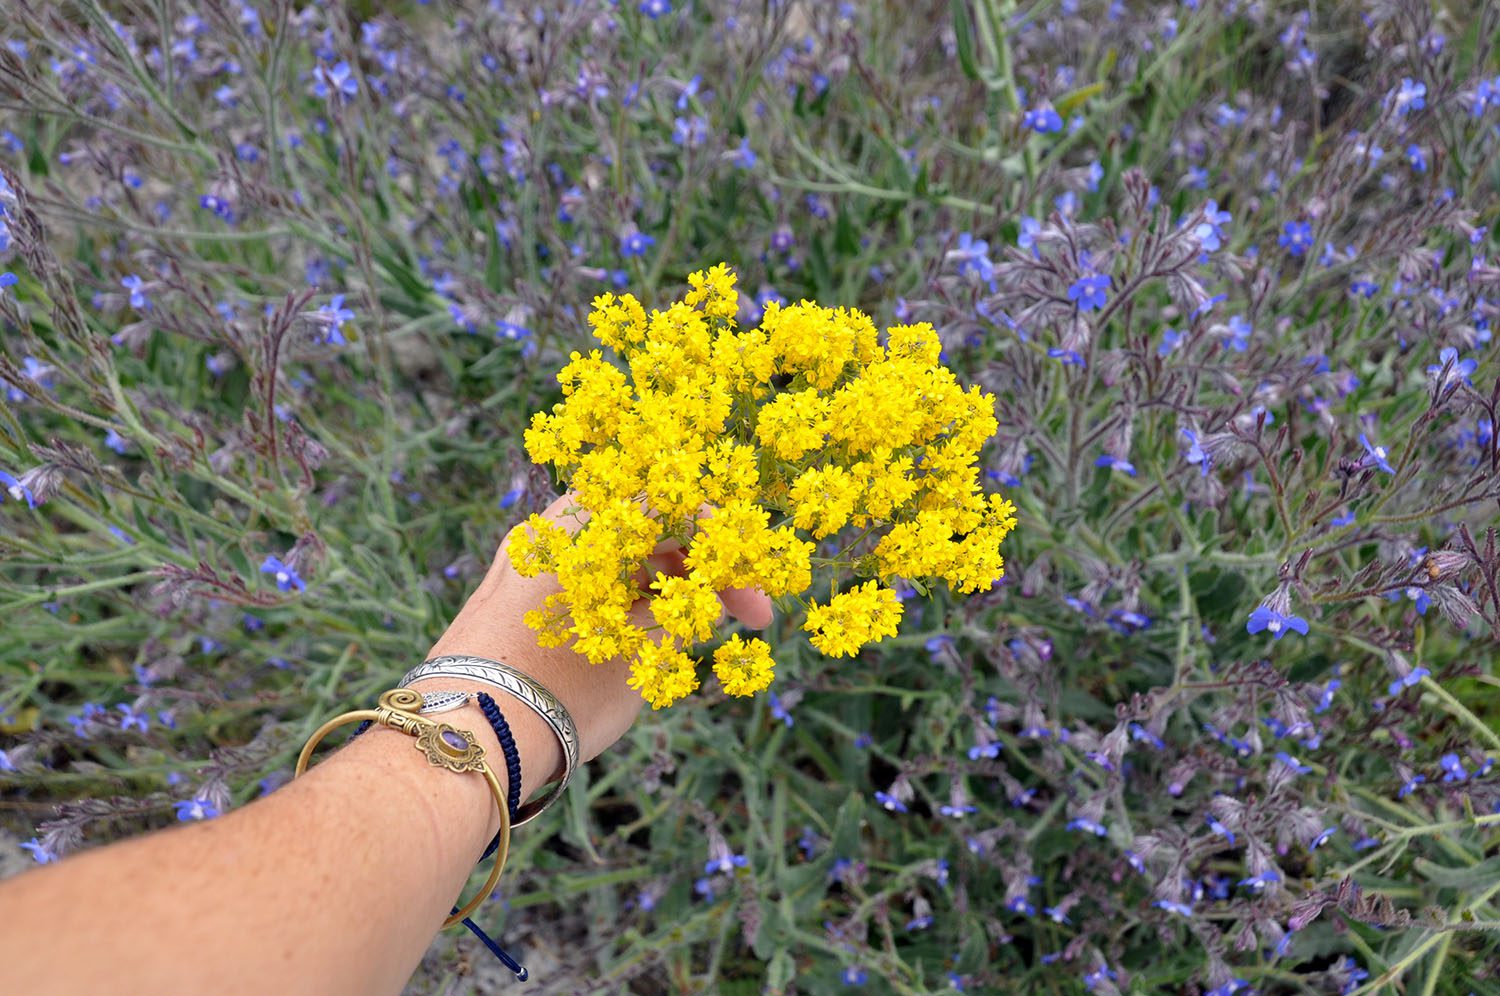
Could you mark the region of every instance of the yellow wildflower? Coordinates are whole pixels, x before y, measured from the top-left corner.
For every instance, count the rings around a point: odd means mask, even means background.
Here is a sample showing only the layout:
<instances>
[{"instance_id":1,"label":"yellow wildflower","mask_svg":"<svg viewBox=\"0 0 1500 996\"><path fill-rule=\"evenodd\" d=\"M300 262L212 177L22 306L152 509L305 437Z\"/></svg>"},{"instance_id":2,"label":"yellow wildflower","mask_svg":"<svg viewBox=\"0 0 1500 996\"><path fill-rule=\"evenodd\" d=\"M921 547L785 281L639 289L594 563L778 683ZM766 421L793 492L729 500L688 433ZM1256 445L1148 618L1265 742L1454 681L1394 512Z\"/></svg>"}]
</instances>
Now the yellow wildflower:
<instances>
[{"instance_id":1,"label":"yellow wildflower","mask_svg":"<svg viewBox=\"0 0 1500 996\"><path fill-rule=\"evenodd\" d=\"M923 422L912 410L913 386L899 365L878 361L829 396L829 433L831 440L843 446L852 454L864 453L877 448L896 450L912 445Z\"/></svg>"},{"instance_id":2,"label":"yellow wildflower","mask_svg":"<svg viewBox=\"0 0 1500 996\"><path fill-rule=\"evenodd\" d=\"M826 606L810 602L803 630L815 634L809 639L814 647L829 656L854 656L862 646L897 634L903 606L892 589L880 587L874 580L833 597Z\"/></svg>"},{"instance_id":3,"label":"yellow wildflower","mask_svg":"<svg viewBox=\"0 0 1500 996\"><path fill-rule=\"evenodd\" d=\"M913 520L894 524L878 543L874 551L881 575L915 578L942 576L950 567L958 553L952 539L953 531L940 512L922 511Z\"/></svg>"},{"instance_id":4,"label":"yellow wildflower","mask_svg":"<svg viewBox=\"0 0 1500 996\"><path fill-rule=\"evenodd\" d=\"M580 505L589 508L600 508L619 500L628 500L639 494L644 489L644 477L635 460L629 458L625 452L614 448L601 448L590 451L582 456L570 482L571 490L575 492Z\"/></svg>"},{"instance_id":5,"label":"yellow wildflower","mask_svg":"<svg viewBox=\"0 0 1500 996\"><path fill-rule=\"evenodd\" d=\"M651 600L651 610L656 621L666 633L685 644L710 639L714 626L722 615L723 607L716 593L700 574L692 573L686 577L668 576L659 572L651 586L659 593Z\"/></svg>"},{"instance_id":6,"label":"yellow wildflower","mask_svg":"<svg viewBox=\"0 0 1500 996\"><path fill-rule=\"evenodd\" d=\"M773 681L775 661L771 658L769 645L759 639L742 640L737 633L714 652L714 672L728 694L735 696L748 696L765 689Z\"/></svg>"},{"instance_id":7,"label":"yellow wildflower","mask_svg":"<svg viewBox=\"0 0 1500 996\"><path fill-rule=\"evenodd\" d=\"M815 547L813 543L799 539L792 528L782 527L771 531L766 551L754 570L747 583L759 588L771 597L801 593L811 584L811 557Z\"/></svg>"},{"instance_id":8,"label":"yellow wildflower","mask_svg":"<svg viewBox=\"0 0 1500 996\"><path fill-rule=\"evenodd\" d=\"M556 405L552 414L538 412L533 415L530 426L524 433L524 444L534 463L552 463L564 468L576 463L584 442L583 433L566 412L564 406Z\"/></svg>"},{"instance_id":9,"label":"yellow wildflower","mask_svg":"<svg viewBox=\"0 0 1500 996\"><path fill-rule=\"evenodd\" d=\"M737 275L724 263L719 263L706 272L697 271L689 275L688 280L692 290L684 297L684 303L690 306L700 306L708 317L728 320L734 318L738 310L738 296L735 286Z\"/></svg>"},{"instance_id":10,"label":"yellow wildflower","mask_svg":"<svg viewBox=\"0 0 1500 996\"><path fill-rule=\"evenodd\" d=\"M698 520L698 528L685 554L684 565L689 572L699 572L716 591L742 586L771 548L772 534L769 528L769 513L755 503L747 501L734 501L714 510L711 516Z\"/></svg>"},{"instance_id":11,"label":"yellow wildflower","mask_svg":"<svg viewBox=\"0 0 1500 996\"><path fill-rule=\"evenodd\" d=\"M887 350L890 356L907 359L928 368L938 363L942 345L933 327L927 321L915 324L892 326L889 330L889 338Z\"/></svg>"},{"instance_id":12,"label":"yellow wildflower","mask_svg":"<svg viewBox=\"0 0 1500 996\"><path fill-rule=\"evenodd\" d=\"M523 614L523 622L530 628L537 631L537 641L540 647L551 648L561 647L567 643L571 635L568 628L569 605L564 593L559 592L547 595L541 608L530 610Z\"/></svg>"},{"instance_id":13,"label":"yellow wildflower","mask_svg":"<svg viewBox=\"0 0 1500 996\"><path fill-rule=\"evenodd\" d=\"M839 326L831 309L822 308L809 300L783 308L775 302L767 303L760 327L767 332L782 372L804 375L811 385L821 390L830 390L854 356L855 329L847 325Z\"/></svg>"},{"instance_id":14,"label":"yellow wildflower","mask_svg":"<svg viewBox=\"0 0 1500 996\"><path fill-rule=\"evenodd\" d=\"M522 525L511 532L506 548L506 554L517 573L525 577L535 577L543 573L555 573L560 552L571 543L571 535L554 521L538 514L532 514Z\"/></svg>"},{"instance_id":15,"label":"yellow wildflower","mask_svg":"<svg viewBox=\"0 0 1500 996\"><path fill-rule=\"evenodd\" d=\"M857 481L849 471L838 465L824 468L812 468L801 473L790 487L789 497L795 504L794 524L797 528L809 530L814 537L819 539L838 531L849 521L859 497Z\"/></svg>"},{"instance_id":16,"label":"yellow wildflower","mask_svg":"<svg viewBox=\"0 0 1500 996\"><path fill-rule=\"evenodd\" d=\"M670 637L665 637L659 642L648 640L643 642L631 667L631 676L628 681L629 687L638 690L654 710L666 707L696 690L699 685L693 659L677 647Z\"/></svg>"},{"instance_id":17,"label":"yellow wildflower","mask_svg":"<svg viewBox=\"0 0 1500 996\"><path fill-rule=\"evenodd\" d=\"M588 317L588 321L597 339L604 345L621 353L626 353L645 339L647 323L644 309L634 296L628 293L616 298L613 294L607 293L593 299L593 310Z\"/></svg>"},{"instance_id":18,"label":"yellow wildflower","mask_svg":"<svg viewBox=\"0 0 1500 996\"><path fill-rule=\"evenodd\" d=\"M754 501L758 495L760 484L755 448L722 438L708 448L705 459L706 476L703 480L703 493L706 501L721 506L734 501Z\"/></svg>"},{"instance_id":19,"label":"yellow wildflower","mask_svg":"<svg viewBox=\"0 0 1500 996\"><path fill-rule=\"evenodd\" d=\"M713 638L723 609L717 591L753 586L773 596L800 595L811 586L815 568L848 566L816 557L815 542L850 527L867 530L875 547L859 556L857 572L873 571L881 578L942 579L956 592L984 591L1005 573L999 546L1016 524L1015 505L980 488L978 453L997 429L994 397L977 387L966 388L940 362L940 338L926 322L891 327L885 344L871 319L856 309L823 307L812 301L767 305L758 328L738 329L737 277L724 263L690 274L684 298L650 314L631 294L595 297L587 322L602 345L617 352L619 363L599 350L573 352L557 377L564 401L534 415L524 437L531 458L554 466L586 511L577 533L535 516L505 542L515 570L527 576L554 573L561 589L525 617L544 646L567 645L594 663L618 657L631 661L631 684L657 709L688 695L699 683L687 647ZM808 610L805 628L813 646L827 655L846 656L897 631L902 607L891 589L871 580ZM769 685L775 668L765 643L733 637L714 654L714 671L730 695L750 695ZM653 572L655 638L634 621L630 609L643 592L645 559L662 540L685 538L685 578Z\"/></svg>"},{"instance_id":20,"label":"yellow wildflower","mask_svg":"<svg viewBox=\"0 0 1500 996\"><path fill-rule=\"evenodd\" d=\"M736 332L727 330L716 338L713 349L713 370L733 392L747 392L756 401L766 393L765 385L769 384L776 371L776 354L765 332L759 328Z\"/></svg>"},{"instance_id":21,"label":"yellow wildflower","mask_svg":"<svg viewBox=\"0 0 1500 996\"><path fill-rule=\"evenodd\" d=\"M711 336L703 314L682 303L675 303L664 312L654 310L650 315L648 327L648 342L673 347L680 351L688 363L696 365L708 360L711 348Z\"/></svg>"},{"instance_id":22,"label":"yellow wildflower","mask_svg":"<svg viewBox=\"0 0 1500 996\"><path fill-rule=\"evenodd\" d=\"M630 622L628 615L629 604L617 601L584 611L575 608L572 614L574 622L570 630L575 639L572 649L596 665L617 657L633 656L646 638L646 632Z\"/></svg>"},{"instance_id":23,"label":"yellow wildflower","mask_svg":"<svg viewBox=\"0 0 1500 996\"><path fill-rule=\"evenodd\" d=\"M756 429L757 439L780 459L795 461L811 450L821 448L828 428L829 401L812 389L794 392L783 392L760 409Z\"/></svg>"},{"instance_id":24,"label":"yellow wildflower","mask_svg":"<svg viewBox=\"0 0 1500 996\"><path fill-rule=\"evenodd\" d=\"M659 452L647 471L646 498L652 508L668 519L678 519L695 513L703 503L704 496L701 473L705 455L696 440L687 440L681 448Z\"/></svg>"},{"instance_id":25,"label":"yellow wildflower","mask_svg":"<svg viewBox=\"0 0 1500 996\"><path fill-rule=\"evenodd\" d=\"M910 456L892 457L888 450L872 451L870 460L857 463L851 469L860 493L860 506L865 514L856 515L854 521L857 528L867 524L867 517L882 520L888 520L903 506L913 498L921 487L921 482L912 477L914 462Z\"/></svg>"}]
</instances>

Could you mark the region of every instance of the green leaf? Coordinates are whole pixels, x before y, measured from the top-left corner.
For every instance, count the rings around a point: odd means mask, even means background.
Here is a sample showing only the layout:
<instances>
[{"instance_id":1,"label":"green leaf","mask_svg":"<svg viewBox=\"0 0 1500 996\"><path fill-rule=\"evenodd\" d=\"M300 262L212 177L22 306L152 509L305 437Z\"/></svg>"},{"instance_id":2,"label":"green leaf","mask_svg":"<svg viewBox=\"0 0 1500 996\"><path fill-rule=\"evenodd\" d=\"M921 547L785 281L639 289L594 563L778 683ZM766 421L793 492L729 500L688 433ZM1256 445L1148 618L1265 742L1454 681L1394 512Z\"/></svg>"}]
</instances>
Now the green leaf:
<instances>
[{"instance_id":1,"label":"green leaf","mask_svg":"<svg viewBox=\"0 0 1500 996\"><path fill-rule=\"evenodd\" d=\"M837 253L851 257L859 255L859 237L850 221L847 211L838 211L834 239L834 247Z\"/></svg>"},{"instance_id":2,"label":"green leaf","mask_svg":"<svg viewBox=\"0 0 1500 996\"><path fill-rule=\"evenodd\" d=\"M1469 891L1481 891L1500 878L1500 856L1494 856L1476 865L1461 867L1439 865L1424 858L1415 859L1415 868L1424 878L1439 886L1450 888L1462 888Z\"/></svg>"},{"instance_id":3,"label":"green leaf","mask_svg":"<svg viewBox=\"0 0 1500 996\"><path fill-rule=\"evenodd\" d=\"M964 0L951 0L950 4L954 25L957 53L961 68L965 76L973 80L981 79L974 55L972 31L968 5Z\"/></svg>"},{"instance_id":4,"label":"green leaf","mask_svg":"<svg viewBox=\"0 0 1500 996\"><path fill-rule=\"evenodd\" d=\"M858 850L860 842L860 825L862 821L864 805L863 797L858 792L852 792L841 806L835 818L832 836L832 847L835 854L852 854Z\"/></svg>"},{"instance_id":5,"label":"green leaf","mask_svg":"<svg viewBox=\"0 0 1500 996\"><path fill-rule=\"evenodd\" d=\"M1193 573L1189 578L1189 586L1194 595L1200 617L1211 620L1222 620L1232 615L1238 610L1246 584L1244 578L1237 572L1222 571L1217 568Z\"/></svg>"},{"instance_id":6,"label":"green leaf","mask_svg":"<svg viewBox=\"0 0 1500 996\"><path fill-rule=\"evenodd\" d=\"M785 993L788 986L795 976L795 964L789 952L784 948L777 951L768 965L764 992L773 996Z\"/></svg>"},{"instance_id":7,"label":"green leaf","mask_svg":"<svg viewBox=\"0 0 1500 996\"><path fill-rule=\"evenodd\" d=\"M1055 108L1059 114L1065 118L1080 106L1093 97L1103 92L1105 85L1101 82L1097 82L1076 89L1060 97L1054 104Z\"/></svg>"}]
</instances>

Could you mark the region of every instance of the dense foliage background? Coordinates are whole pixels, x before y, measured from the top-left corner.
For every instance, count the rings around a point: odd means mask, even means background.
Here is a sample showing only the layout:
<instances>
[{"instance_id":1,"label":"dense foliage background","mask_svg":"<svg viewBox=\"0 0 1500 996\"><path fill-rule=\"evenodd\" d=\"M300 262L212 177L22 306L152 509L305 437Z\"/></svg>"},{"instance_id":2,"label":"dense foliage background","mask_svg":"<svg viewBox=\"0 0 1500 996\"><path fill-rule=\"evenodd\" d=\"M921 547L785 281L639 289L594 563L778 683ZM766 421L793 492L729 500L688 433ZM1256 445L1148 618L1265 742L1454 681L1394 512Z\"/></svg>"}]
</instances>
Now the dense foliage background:
<instances>
[{"instance_id":1,"label":"dense foliage background","mask_svg":"<svg viewBox=\"0 0 1500 996\"><path fill-rule=\"evenodd\" d=\"M948 365L999 398L988 476L1022 509L1005 582L983 596L910 601L902 634L847 663L816 659L785 618L776 694L730 703L713 693L642 721L516 849L500 897L481 919L517 944L546 992L1209 992L1500 992L1500 681L1493 664L1500 603L1494 323L1500 99L1494 3L1046 2L797 3L672 0L334 4L9 0L0 38L0 285L0 619L0 818L37 861L244 803L282 782L303 739L330 713L370 700L429 646L514 522L549 503L553 483L520 450L528 414L559 399L552 372L588 339L583 317L594 294L623 287L654 304L679 296L686 272L726 259L756 300L810 298L939 327ZM498 977L467 934L437 940L412 992L489 990ZM306 581L279 589L269 556Z\"/></svg>"}]
</instances>

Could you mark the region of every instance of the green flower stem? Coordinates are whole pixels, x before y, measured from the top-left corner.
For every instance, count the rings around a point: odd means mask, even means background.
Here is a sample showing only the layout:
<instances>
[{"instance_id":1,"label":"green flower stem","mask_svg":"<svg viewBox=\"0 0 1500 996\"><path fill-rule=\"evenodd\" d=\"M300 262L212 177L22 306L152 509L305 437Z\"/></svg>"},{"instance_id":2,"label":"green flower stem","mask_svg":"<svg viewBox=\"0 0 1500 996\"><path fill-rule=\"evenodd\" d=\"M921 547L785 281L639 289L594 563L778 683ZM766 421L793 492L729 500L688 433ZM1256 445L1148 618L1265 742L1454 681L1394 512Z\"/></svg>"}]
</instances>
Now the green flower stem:
<instances>
[{"instance_id":1,"label":"green flower stem","mask_svg":"<svg viewBox=\"0 0 1500 996\"><path fill-rule=\"evenodd\" d=\"M139 571L133 573L66 586L47 589L0 604L0 614L5 614L40 603L97 591L105 591L159 578L155 571Z\"/></svg>"},{"instance_id":2,"label":"green flower stem","mask_svg":"<svg viewBox=\"0 0 1500 996\"><path fill-rule=\"evenodd\" d=\"M1421 684L1423 690L1431 693L1443 703L1450 715L1461 720L1472 729L1494 749L1500 750L1500 736L1479 718L1461 702L1429 676L1422 677Z\"/></svg>"}]
</instances>

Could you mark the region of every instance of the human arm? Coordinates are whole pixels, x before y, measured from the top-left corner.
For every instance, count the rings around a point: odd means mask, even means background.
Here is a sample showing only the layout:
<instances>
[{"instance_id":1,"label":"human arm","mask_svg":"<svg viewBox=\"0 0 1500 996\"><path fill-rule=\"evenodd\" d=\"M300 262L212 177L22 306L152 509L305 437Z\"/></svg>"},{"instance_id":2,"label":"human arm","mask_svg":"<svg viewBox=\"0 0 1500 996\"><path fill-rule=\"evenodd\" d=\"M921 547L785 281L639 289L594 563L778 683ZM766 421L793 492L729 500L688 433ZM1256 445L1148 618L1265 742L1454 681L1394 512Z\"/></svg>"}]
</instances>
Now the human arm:
<instances>
[{"instance_id":1,"label":"human arm","mask_svg":"<svg viewBox=\"0 0 1500 996\"><path fill-rule=\"evenodd\" d=\"M399 992L423 955L500 821L483 779L434 769L413 747L412 737L374 726L365 735L316 764L306 776L225 816L102 847L0 884L0 908L8 913L0 944L8 991L32 993L123 992ZM539 649L520 616L557 588L550 579L517 576L502 553L429 655L468 654L503 660L525 671L560 698L578 723L583 759L595 757L628 729L642 702L627 686L628 665L619 659L594 667L564 648ZM412 687L491 692L509 722L521 758L524 795L537 795L561 770L562 754L554 734L535 713L492 686L433 678ZM442 715L450 724L472 731L503 784L506 774L497 740L475 705ZM726 609L748 625L763 626L770 620L770 604L757 592L725 592ZM680 558L664 551L657 562L664 571L680 567ZM568 502L561 498L546 514L561 520ZM631 612L649 625L649 607L642 601Z\"/></svg>"}]
</instances>

